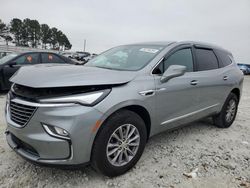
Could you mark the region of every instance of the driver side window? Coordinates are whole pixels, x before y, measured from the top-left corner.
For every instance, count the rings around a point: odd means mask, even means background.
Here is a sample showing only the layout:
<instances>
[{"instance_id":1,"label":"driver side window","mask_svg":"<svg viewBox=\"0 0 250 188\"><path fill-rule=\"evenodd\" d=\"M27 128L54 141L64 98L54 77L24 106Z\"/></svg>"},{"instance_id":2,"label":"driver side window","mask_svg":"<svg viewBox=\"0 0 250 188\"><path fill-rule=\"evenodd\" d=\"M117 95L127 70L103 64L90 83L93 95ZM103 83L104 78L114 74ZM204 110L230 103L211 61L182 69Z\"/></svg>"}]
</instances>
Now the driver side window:
<instances>
[{"instance_id":1,"label":"driver side window","mask_svg":"<svg viewBox=\"0 0 250 188\"><path fill-rule=\"evenodd\" d=\"M193 60L191 48L184 48L186 49L182 49L175 52L167 58L162 61L156 68L153 72L153 74L162 74L167 70L169 66L174 65L179 65L186 66L187 68L186 72L193 72Z\"/></svg>"}]
</instances>

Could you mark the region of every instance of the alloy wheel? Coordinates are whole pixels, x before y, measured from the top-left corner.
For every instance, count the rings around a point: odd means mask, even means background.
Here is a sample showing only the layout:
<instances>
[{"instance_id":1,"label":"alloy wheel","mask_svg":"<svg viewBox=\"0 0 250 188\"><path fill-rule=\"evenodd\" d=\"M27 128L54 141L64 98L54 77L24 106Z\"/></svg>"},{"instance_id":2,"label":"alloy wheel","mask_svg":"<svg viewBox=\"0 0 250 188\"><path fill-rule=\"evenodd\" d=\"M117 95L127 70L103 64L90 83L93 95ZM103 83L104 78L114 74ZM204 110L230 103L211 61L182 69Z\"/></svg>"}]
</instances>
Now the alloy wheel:
<instances>
[{"instance_id":1,"label":"alloy wheel","mask_svg":"<svg viewBox=\"0 0 250 188\"><path fill-rule=\"evenodd\" d=\"M231 122L234 118L236 114L236 101L233 99L231 99L228 104L227 107L225 119L227 122Z\"/></svg>"},{"instance_id":2,"label":"alloy wheel","mask_svg":"<svg viewBox=\"0 0 250 188\"><path fill-rule=\"evenodd\" d=\"M138 130L134 125L130 124L124 124L117 128L112 134L109 139L106 149L106 153L108 160L112 165L120 167L125 165L129 163L135 156L138 150L140 143L140 135Z\"/></svg>"}]
</instances>

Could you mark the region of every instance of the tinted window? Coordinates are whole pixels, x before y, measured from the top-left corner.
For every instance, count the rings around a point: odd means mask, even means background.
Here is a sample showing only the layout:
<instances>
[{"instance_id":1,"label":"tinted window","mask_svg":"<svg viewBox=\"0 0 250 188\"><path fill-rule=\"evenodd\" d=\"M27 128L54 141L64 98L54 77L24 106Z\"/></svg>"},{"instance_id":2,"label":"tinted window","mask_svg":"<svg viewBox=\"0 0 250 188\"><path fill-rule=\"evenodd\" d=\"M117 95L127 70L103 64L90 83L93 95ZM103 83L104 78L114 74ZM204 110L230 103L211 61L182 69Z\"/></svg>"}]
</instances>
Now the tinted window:
<instances>
[{"instance_id":1,"label":"tinted window","mask_svg":"<svg viewBox=\"0 0 250 188\"><path fill-rule=\"evenodd\" d=\"M232 61L229 56L231 54L229 54L225 52L220 50L216 50L216 53L220 60L220 67L224 67L229 65L233 62Z\"/></svg>"},{"instance_id":2,"label":"tinted window","mask_svg":"<svg viewBox=\"0 0 250 188\"><path fill-rule=\"evenodd\" d=\"M192 53L190 48L186 48L188 49L182 49L176 52L166 59L164 61L164 70L167 70L169 66L174 65L179 65L186 66L187 68L186 72L192 72L193 70L193 62Z\"/></svg>"},{"instance_id":3,"label":"tinted window","mask_svg":"<svg viewBox=\"0 0 250 188\"><path fill-rule=\"evenodd\" d=\"M48 53L43 53L41 54L42 60L42 62L45 63L65 63L63 59L59 58L57 55Z\"/></svg>"},{"instance_id":4,"label":"tinted window","mask_svg":"<svg viewBox=\"0 0 250 188\"><path fill-rule=\"evenodd\" d=\"M39 58L39 54L37 53L32 53L30 54L26 54L19 57L15 60L14 61L18 64L32 64L39 63L38 58Z\"/></svg>"},{"instance_id":5,"label":"tinted window","mask_svg":"<svg viewBox=\"0 0 250 188\"><path fill-rule=\"evenodd\" d=\"M208 49L196 49L197 68L198 71L202 71L216 69L218 68L218 62L216 57L213 51Z\"/></svg>"},{"instance_id":6,"label":"tinted window","mask_svg":"<svg viewBox=\"0 0 250 188\"><path fill-rule=\"evenodd\" d=\"M193 70L193 63L192 52L190 48L185 48L187 49L182 49L175 52L166 59L161 63L157 66L157 67L153 72L153 74L161 74L167 70L169 66L174 65L179 65L186 66L187 68L186 72L192 72Z\"/></svg>"}]
</instances>

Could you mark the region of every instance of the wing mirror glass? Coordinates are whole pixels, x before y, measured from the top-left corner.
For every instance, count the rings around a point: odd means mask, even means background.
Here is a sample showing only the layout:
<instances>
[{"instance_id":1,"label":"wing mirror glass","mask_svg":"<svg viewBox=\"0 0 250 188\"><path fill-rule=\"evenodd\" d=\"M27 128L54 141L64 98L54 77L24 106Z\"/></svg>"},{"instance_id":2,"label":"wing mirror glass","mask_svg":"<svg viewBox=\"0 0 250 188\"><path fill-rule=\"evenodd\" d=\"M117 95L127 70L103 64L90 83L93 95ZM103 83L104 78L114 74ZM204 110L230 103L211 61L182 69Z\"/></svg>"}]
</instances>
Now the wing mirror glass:
<instances>
[{"instance_id":1,"label":"wing mirror glass","mask_svg":"<svg viewBox=\"0 0 250 188\"><path fill-rule=\"evenodd\" d=\"M161 78L161 82L163 83L166 82L171 79L175 77L181 76L185 74L183 73L185 73L187 68L185 67L187 66L177 65L171 65L163 74Z\"/></svg>"}]
</instances>

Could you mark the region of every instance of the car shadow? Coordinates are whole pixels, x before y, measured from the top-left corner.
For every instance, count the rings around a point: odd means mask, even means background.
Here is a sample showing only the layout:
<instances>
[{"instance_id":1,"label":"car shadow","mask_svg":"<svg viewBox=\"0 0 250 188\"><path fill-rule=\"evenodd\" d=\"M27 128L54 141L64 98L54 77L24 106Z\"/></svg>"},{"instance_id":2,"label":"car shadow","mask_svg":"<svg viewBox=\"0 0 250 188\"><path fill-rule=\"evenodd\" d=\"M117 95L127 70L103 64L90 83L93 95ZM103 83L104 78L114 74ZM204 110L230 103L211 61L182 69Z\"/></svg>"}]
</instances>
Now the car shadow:
<instances>
[{"instance_id":1,"label":"car shadow","mask_svg":"<svg viewBox=\"0 0 250 188\"><path fill-rule=\"evenodd\" d=\"M3 91L0 90L0 97L1 95L5 95L9 92L5 90Z\"/></svg>"}]
</instances>

